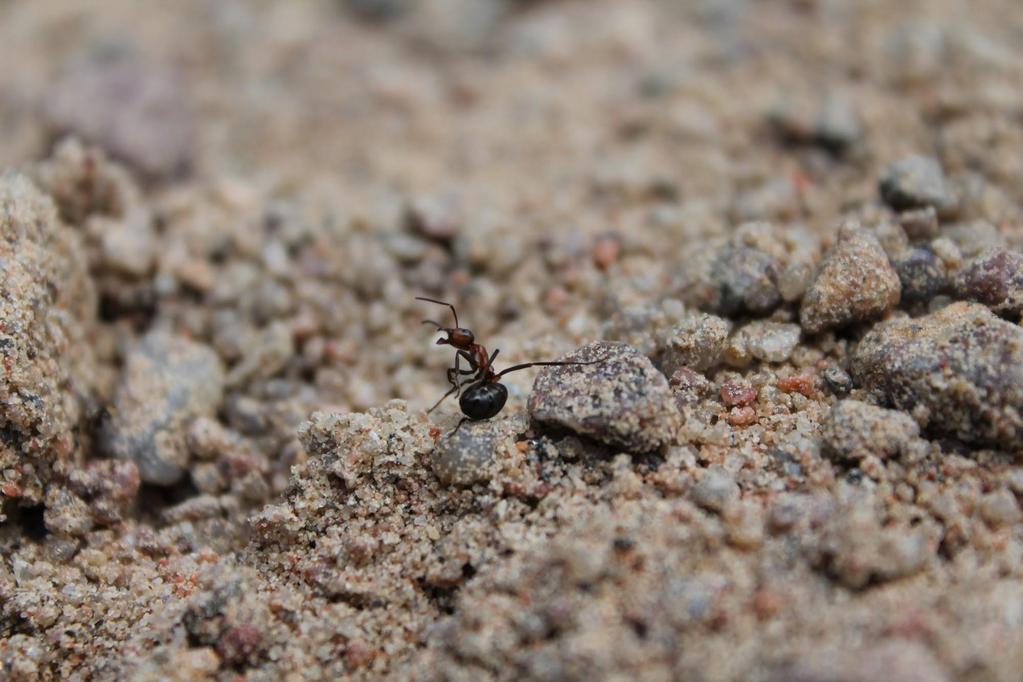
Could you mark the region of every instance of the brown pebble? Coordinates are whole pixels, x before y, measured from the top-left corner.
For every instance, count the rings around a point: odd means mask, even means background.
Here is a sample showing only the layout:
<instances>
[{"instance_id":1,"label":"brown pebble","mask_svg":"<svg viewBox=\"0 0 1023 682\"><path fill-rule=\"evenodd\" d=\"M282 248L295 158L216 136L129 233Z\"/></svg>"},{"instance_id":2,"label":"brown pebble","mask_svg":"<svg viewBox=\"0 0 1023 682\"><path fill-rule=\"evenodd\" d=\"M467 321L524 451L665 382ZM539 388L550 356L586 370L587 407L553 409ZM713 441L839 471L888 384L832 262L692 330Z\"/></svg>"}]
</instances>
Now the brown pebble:
<instances>
[{"instance_id":1,"label":"brown pebble","mask_svg":"<svg viewBox=\"0 0 1023 682\"><path fill-rule=\"evenodd\" d=\"M777 384L778 388L787 393L797 392L807 397L811 397L814 393L814 378L812 375L802 374L788 377L779 378Z\"/></svg>"}]
</instances>

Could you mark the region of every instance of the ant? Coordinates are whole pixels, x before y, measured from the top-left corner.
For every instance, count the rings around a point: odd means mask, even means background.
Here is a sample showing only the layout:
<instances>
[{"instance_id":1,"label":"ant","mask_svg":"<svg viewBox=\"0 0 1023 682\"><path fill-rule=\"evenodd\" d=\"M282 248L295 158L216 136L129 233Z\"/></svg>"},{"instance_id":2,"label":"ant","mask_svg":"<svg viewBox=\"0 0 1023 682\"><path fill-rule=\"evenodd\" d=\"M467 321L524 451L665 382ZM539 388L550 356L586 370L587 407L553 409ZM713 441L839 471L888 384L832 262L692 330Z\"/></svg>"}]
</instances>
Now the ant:
<instances>
[{"instance_id":1,"label":"ant","mask_svg":"<svg viewBox=\"0 0 1023 682\"><path fill-rule=\"evenodd\" d=\"M434 325L438 332L444 332L447 336L437 340L436 345L452 345L456 350L455 365L447 370L447 378L452 387L426 412L431 413L452 393L458 393L460 409L464 415L452 434L466 421L477 421L492 418L502 410L508 397L507 389L500 381L501 377L512 372L536 366L554 366L594 364L601 361L545 361L524 363L512 366L498 373L492 367L500 348L489 354L484 346L475 342L473 331L459 325L457 311L451 303L424 297L416 297L416 299L449 307L454 317L455 327L444 327L435 321L427 319L421 323ZM461 369L459 362L464 359L468 364L468 369ZM465 383L460 379L465 376L472 376ZM460 390L466 383L470 384L465 391Z\"/></svg>"}]
</instances>

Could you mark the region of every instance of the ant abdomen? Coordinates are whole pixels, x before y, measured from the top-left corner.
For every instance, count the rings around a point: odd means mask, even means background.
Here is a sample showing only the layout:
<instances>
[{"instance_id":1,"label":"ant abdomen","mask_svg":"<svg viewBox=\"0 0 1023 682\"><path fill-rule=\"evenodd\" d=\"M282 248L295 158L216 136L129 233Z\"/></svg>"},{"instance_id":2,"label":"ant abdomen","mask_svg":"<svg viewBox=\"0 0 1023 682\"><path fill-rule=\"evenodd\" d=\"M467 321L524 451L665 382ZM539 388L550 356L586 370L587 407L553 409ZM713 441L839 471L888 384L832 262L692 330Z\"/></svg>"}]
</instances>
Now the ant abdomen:
<instances>
[{"instance_id":1,"label":"ant abdomen","mask_svg":"<svg viewBox=\"0 0 1023 682\"><path fill-rule=\"evenodd\" d=\"M488 419L498 414L505 405L508 395L507 388L500 382L476 382L463 392L459 400L460 409L470 420L483 420Z\"/></svg>"}]
</instances>

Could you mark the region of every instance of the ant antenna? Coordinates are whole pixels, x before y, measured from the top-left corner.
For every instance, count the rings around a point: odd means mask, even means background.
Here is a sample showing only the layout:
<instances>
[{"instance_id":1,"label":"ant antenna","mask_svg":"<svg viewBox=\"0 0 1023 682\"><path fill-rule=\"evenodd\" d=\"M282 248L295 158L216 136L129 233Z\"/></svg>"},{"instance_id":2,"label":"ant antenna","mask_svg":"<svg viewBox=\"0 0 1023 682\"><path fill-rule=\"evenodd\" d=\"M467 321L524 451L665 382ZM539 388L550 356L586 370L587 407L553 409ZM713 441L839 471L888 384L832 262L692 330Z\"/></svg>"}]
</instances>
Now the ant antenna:
<instances>
[{"instance_id":1,"label":"ant antenna","mask_svg":"<svg viewBox=\"0 0 1023 682\"><path fill-rule=\"evenodd\" d=\"M556 366L579 365L584 365L597 364L603 360L594 360L592 361L545 361L524 363L510 367L497 374L497 379L509 373L536 366Z\"/></svg>"},{"instance_id":2,"label":"ant antenna","mask_svg":"<svg viewBox=\"0 0 1023 682\"><path fill-rule=\"evenodd\" d=\"M436 304L443 305L449 307L453 315L455 323L455 327L457 328L460 326L458 320L457 313L454 306L450 303L430 298L417 296L415 299L427 302L431 302ZM432 323L439 327L440 329L440 325L436 325L436 323Z\"/></svg>"}]
</instances>

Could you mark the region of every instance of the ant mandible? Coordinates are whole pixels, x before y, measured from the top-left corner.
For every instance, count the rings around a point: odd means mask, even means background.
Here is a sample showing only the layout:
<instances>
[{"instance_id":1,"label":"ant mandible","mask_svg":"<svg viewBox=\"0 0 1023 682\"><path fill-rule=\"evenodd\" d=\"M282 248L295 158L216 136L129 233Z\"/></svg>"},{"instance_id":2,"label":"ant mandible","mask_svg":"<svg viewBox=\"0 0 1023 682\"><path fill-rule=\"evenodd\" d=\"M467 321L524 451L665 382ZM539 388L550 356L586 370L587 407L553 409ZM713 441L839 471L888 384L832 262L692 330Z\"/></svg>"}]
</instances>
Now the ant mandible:
<instances>
[{"instance_id":1,"label":"ant mandible","mask_svg":"<svg viewBox=\"0 0 1023 682\"><path fill-rule=\"evenodd\" d=\"M475 342L473 331L459 325L457 312L451 303L424 297L416 297L416 299L449 307L454 318L455 327L444 327L435 321L427 319L421 323L437 326L437 331L445 333L446 337L437 340L436 345L452 345L456 350L455 365L447 370L447 378L452 387L426 412L431 414L450 394L458 392L460 408L464 416L456 427L455 432L466 421L486 420L498 414L505 405L508 394L507 389L500 381L501 377L512 372L536 366L554 366L595 364L600 361L545 361L524 363L512 366L497 374L492 367L500 348L489 354L484 346ZM460 378L471 375L468 388L461 390L465 383ZM468 364L468 369L461 369L459 362L464 359Z\"/></svg>"}]
</instances>

